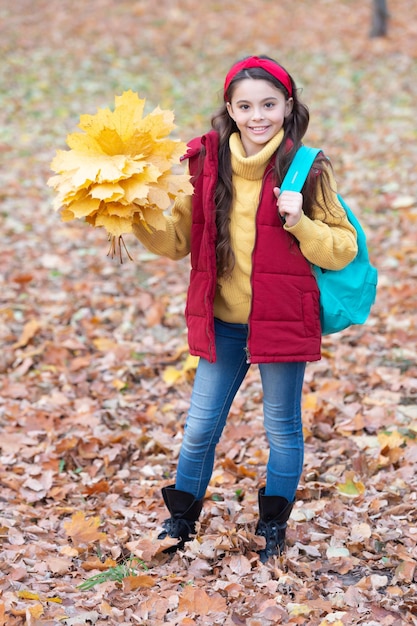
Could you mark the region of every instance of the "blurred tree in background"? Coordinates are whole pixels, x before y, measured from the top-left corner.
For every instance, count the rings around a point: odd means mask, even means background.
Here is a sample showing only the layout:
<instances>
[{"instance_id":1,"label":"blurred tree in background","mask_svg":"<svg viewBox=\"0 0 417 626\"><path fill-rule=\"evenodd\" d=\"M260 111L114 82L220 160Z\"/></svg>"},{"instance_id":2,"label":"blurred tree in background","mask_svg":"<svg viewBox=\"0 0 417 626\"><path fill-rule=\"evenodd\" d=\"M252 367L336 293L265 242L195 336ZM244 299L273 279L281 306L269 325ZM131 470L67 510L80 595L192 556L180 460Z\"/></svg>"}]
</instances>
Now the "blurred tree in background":
<instances>
[{"instance_id":1,"label":"blurred tree in background","mask_svg":"<svg viewBox=\"0 0 417 626\"><path fill-rule=\"evenodd\" d=\"M372 20L370 33L370 37L382 37L387 35L389 15L388 8L386 0L373 0L372 16Z\"/></svg>"}]
</instances>

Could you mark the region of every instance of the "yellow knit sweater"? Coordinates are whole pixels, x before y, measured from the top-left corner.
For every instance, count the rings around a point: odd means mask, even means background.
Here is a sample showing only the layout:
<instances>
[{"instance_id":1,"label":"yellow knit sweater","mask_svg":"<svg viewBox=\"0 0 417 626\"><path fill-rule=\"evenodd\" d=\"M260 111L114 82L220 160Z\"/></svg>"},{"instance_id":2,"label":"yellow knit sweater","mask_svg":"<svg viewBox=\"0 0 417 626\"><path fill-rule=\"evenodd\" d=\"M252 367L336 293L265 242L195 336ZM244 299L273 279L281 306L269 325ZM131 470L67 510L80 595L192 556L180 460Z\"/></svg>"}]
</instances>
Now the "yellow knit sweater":
<instances>
[{"instance_id":1,"label":"yellow knit sweater","mask_svg":"<svg viewBox=\"0 0 417 626\"><path fill-rule=\"evenodd\" d=\"M255 218L261 190L263 176L266 166L282 140L282 130L258 154L247 157L237 132L230 137L230 146L232 162L234 198L230 225L231 243L235 256L235 265L231 278L220 281L221 288L217 291L214 306L215 316L224 321L234 323L247 323L250 311L251 295L251 286L250 282L252 253L255 239ZM343 209L339 203L335 192L331 209L332 215L327 213L324 221L315 218L319 208L310 220L304 213L298 223L291 227L284 226L299 242L301 251L310 262L326 269L340 269L349 263L357 254L356 231L348 220ZM153 253L175 259L182 258L190 253L191 217L191 196L176 200L170 216L166 216L165 230L153 230L150 234L138 222L133 227L135 236ZM331 175L331 188L336 190L336 183Z\"/></svg>"}]
</instances>

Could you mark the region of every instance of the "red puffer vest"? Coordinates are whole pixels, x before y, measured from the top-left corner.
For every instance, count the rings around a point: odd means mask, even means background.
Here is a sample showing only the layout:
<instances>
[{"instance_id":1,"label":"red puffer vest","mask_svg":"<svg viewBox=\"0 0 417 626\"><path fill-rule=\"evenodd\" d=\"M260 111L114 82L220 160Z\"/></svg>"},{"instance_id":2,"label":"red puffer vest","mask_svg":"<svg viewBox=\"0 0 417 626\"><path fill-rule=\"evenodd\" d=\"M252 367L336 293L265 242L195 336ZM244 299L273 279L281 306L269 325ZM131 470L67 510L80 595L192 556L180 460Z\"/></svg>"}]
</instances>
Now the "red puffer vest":
<instances>
[{"instance_id":1,"label":"red puffer vest","mask_svg":"<svg viewBox=\"0 0 417 626\"><path fill-rule=\"evenodd\" d=\"M302 361L314 361L321 359L321 333L319 313L319 291L309 263L303 256L295 239L283 228L278 215L273 188L272 164L266 170L256 217L257 233L252 258L252 303L248 326L248 338L247 347L248 361L252 363ZM191 255L191 274L185 314L187 323L190 354L204 357L212 363L216 360L213 305L216 289L216 231L214 194L217 182L218 160L218 134L213 130L205 135L190 142L183 160L188 158L194 185L192 212Z\"/></svg>"}]
</instances>

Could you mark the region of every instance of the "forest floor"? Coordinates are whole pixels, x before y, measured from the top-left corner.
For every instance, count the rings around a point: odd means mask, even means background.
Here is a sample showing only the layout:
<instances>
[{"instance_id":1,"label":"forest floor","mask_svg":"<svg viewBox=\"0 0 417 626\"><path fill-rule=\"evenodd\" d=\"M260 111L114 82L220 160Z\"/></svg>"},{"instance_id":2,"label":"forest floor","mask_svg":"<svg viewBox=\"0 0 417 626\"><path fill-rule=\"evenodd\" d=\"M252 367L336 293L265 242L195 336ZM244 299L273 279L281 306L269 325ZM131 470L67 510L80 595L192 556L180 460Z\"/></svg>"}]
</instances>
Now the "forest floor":
<instances>
[{"instance_id":1,"label":"forest floor","mask_svg":"<svg viewBox=\"0 0 417 626\"><path fill-rule=\"evenodd\" d=\"M388 38L369 39L371 2L347 1L193 0L60 0L0 0L0 221L1 225L0 382L0 626L96 624L269 626L275 624L398 626L417 623L417 354L417 125L417 25L415 0L393 2ZM188 259L177 263L152 256L132 237L126 240L133 262L108 258L105 232L80 222L63 223L52 209L53 194L47 186L54 151L65 148L66 135L76 129L80 115L113 106L114 96L130 89L155 106L174 110L180 138L185 142L209 127L211 113L218 105L225 73L233 62L245 55L266 53L280 61L296 79L312 117L305 143L324 148L333 163L340 191L366 228L371 258L380 273L377 300L367 324L323 339L323 360L308 366L304 391L305 468L289 524L287 554L262 565L256 552L257 491L265 479L266 447L262 422L262 393L257 367L252 367L237 397L221 441L196 540L171 558L163 554L156 535L165 516L160 487L172 483L194 371L188 359L183 313L188 276Z\"/></svg>"}]
</instances>

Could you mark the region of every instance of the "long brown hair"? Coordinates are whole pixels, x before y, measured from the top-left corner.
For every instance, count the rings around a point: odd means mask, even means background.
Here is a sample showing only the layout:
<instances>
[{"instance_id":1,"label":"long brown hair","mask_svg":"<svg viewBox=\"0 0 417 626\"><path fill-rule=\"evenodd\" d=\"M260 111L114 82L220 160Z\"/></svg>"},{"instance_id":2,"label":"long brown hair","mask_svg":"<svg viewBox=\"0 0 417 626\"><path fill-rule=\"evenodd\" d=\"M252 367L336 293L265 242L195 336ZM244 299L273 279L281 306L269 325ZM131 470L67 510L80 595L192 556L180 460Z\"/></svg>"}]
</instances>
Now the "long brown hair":
<instances>
[{"instance_id":1,"label":"long brown hair","mask_svg":"<svg viewBox=\"0 0 417 626\"><path fill-rule=\"evenodd\" d=\"M218 167L218 177L215 195L217 235L216 253L218 278L231 276L234 265L234 256L230 240L230 215L233 199L231 156L229 146L229 139L232 134L238 131L237 125L230 116L225 102L213 116L211 120L212 128L218 132L219 136ZM277 187L280 185L296 152L300 146L309 124L309 112L307 106L300 101L295 83L289 74L292 87L293 108L291 112L284 120L284 137L276 152L274 171ZM311 218L312 209L317 193L317 185L322 186L322 195L325 204L329 197L330 186L328 172L329 162L323 154L319 154L309 174L302 190L303 198L303 212ZM231 81L227 89L227 100L230 101L238 82L247 78L258 80L266 80L283 93L287 100L290 96L284 85L268 72L259 67L245 69L237 73ZM269 56L261 57L273 61ZM325 212L326 208L322 205L321 209Z\"/></svg>"}]
</instances>

